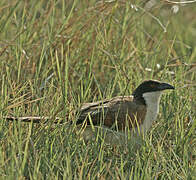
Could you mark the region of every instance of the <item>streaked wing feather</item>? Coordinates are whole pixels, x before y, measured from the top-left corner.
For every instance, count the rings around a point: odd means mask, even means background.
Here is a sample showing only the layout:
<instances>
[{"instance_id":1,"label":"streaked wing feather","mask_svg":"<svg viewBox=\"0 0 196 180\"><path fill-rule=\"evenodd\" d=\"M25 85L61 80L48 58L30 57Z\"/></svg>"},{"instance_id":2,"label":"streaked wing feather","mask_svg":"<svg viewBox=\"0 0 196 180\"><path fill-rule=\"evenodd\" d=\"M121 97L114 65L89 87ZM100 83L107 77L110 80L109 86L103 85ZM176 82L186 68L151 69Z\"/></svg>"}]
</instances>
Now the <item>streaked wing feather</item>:
<instances>
[{"instance_id":1,"label":"streaked wing feather","mask_svg":"<svg viewBox=\"0 0 196 180\"><path fill-rule=\"evenodd\" d=\"M115 125L115 123L118 127L117 128L122 130L123 129L128 125L131 130L133 126L136 127L138 122L139 126L143 121L145 117L146 110L144 105L141 104L137 104L137 102L134 102L132 96L118 96L120 97L115 97L109 100L105 99L107 100L100 101L93 103L87 103L82 106L79 117L77 121L77 125L82 123L86 120L87 124L90 124L89 115L94 125L104 124L107 127L111 127ZM142 115L140 116L141 118L138 117L138 114Z\"/></svg>"}]
</instances>

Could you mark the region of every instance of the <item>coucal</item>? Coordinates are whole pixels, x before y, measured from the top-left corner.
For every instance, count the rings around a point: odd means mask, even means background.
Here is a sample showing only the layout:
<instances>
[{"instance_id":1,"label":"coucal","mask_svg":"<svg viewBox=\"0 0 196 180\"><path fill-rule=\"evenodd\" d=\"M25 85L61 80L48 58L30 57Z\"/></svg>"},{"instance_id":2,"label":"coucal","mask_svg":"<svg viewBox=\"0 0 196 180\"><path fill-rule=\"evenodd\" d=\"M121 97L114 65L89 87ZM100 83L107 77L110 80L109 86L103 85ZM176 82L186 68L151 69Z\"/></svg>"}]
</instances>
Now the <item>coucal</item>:
<instances>
[{"instance_id":1,"label":"coucal","mask_svg":"<svg viewBox=\"0 0 196 180\"><path fill-rule=\"evenodd\" d=\"M105 136L108 142L115 140L116 141L121 141L118 135L123 136L125 131L129 131L132 133L136 132L136 134L142 133L144 134L148 131L152 124L156 119L159 112L159 108L160 98L164 90L171 89L175 87L167 83L163 83L156 80L148 80L141 83L133 92L132 96L118 96L111 99L102 100L97 102L88 103L84 103L78 113L78 117L76 123L79 127L85 127L83 133L83 134L87 140L95 134L94 130L98 131L102 129L106 132ZM7 117L8 120L15 120L39 122L43 119L47 119L42 117L33 117L21 118ZM113 130L117 131L119 133L115 134Z\"/></svg>"}]
</instances>

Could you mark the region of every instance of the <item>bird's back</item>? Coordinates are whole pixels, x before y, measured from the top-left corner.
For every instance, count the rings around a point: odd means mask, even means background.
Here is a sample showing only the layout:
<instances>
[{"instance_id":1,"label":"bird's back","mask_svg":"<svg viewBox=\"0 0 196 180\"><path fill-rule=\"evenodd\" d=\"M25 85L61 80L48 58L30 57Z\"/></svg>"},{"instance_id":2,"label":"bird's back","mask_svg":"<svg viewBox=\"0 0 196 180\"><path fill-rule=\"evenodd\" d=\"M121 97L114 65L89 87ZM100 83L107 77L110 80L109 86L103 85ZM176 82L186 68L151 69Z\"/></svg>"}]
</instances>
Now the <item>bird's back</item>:
<instances>
[{"instance_id":1,"label":"bird's back","mask_svg":"<svg viewBox=\"0 0 196 180\"><path fill-rule=\"evenodd\" d=\"M144 121L146 112L146 106L136 101L134 101L133 96L119 96L108 100L108 99L92 103L87 103L83 104L82 108L81 108L77 122L77 124L82 124L85 120L88 125L92 124L91 123L92 121L93 125L103 125L109 128L114 127L115 129L122 130L126 128L124 127L129 127L130 130L134 127L138 127L136 126L139 125Z\"/></svg>"}]
</instances>

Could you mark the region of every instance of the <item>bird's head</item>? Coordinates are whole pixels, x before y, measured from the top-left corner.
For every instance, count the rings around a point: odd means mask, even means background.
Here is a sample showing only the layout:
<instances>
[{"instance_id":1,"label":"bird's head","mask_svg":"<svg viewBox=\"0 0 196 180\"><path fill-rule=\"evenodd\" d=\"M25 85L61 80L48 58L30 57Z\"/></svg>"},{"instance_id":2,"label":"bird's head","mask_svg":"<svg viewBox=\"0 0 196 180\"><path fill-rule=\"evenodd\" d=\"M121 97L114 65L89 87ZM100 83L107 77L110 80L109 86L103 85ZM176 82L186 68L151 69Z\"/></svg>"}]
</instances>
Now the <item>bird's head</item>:
<instances>
[{"instance_id":1,"label":"bird's head","mask_svg":"<svg viewBox=\"0 0 196 180\"><path fill-rule=\"evenodd\" d=\"M156 80L148 80L143 82L134 90L133 94L134 98L138 99L142 99L149 96L153 97L153 95L157 95L157 96L159 95L160 96L162 91L168 89L174 89L174 86L171 85L167 83L162 83Z\"/></svg>"}]
</instances>

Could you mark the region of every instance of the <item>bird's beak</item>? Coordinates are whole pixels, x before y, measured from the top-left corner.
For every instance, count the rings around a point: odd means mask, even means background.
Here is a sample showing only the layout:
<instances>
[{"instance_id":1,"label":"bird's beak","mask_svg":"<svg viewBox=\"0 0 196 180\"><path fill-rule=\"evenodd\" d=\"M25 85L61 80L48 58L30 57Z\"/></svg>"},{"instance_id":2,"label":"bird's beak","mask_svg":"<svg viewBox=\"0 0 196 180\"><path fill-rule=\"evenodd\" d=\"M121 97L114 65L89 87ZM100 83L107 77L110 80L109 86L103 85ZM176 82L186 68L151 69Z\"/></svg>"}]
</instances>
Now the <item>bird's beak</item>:
<instances>
[{"instance_id":1,"label":"bird's beak","mask_svg":"<svg viewBox=\"0 0 196 180\"><path fill-rule=\"evenodd\" d=\"M159 89L160 87L160 90L173 89L175 89L174 86L171 85L167 83L161 83Z\"/></svg>"}]
</instances>

